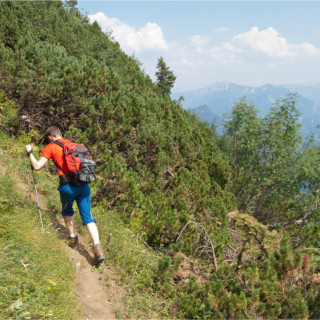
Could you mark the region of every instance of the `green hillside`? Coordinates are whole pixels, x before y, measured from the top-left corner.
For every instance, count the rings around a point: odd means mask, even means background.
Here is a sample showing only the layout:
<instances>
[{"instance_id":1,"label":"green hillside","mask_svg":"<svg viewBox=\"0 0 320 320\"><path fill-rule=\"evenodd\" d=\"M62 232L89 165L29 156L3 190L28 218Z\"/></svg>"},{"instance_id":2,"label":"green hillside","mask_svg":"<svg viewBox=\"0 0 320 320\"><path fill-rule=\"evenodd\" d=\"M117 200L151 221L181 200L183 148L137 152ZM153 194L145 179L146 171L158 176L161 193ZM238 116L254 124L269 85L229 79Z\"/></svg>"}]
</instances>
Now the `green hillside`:
<instances>
[{"instance_id":1,"label":"green hillside","mask_svg":"<svg viewBox=\"0 0 320 320\"><path fill-rule=\"evenodd\" d=\"M235 106L227 121L225 135L219 138L214 129L182 109L180 103L171 99L142 71L139 61L126 55L112 37L103 33L97 23L90 24L87 18L77 10L75 1L37 1L31 2L0 2L0 112L1 130L6 139L11 137L42 146L46 143L45 131L48 126L56 125L62 128L66 136L89 146L97 163L98 180L92 184L94 209L101 227L101 235L109 263L117 267L124 279L130 279L133 293L145 292L150 297L156 295L167 307L156 307L159 318L315 318L319 315L318 260L318 194L319 180L318 149L310 143L305 146L300 136L297 121L299 114L295 107L295 96L280 101L264 119L258 118L255 108L243 100ZM50 167L46 174L54 174ZM269 224L269 229L260 223Z\"/></svg>"},{"instance_id":2,"label":"green hillside","mask_svg":"<svg viewBox=\"0 0 320 320\"><path fill-rule=\"evenodd\" d=\"M0 136L0 166L1 172L0 179L1 183L0 218L0 309L1 319L45 319L56 318L63 319L70 318L77 319L79 316L73 280L75 271L73 266L57 237L56 232L52 225L52 213L42 207L43 222L45 226L45 236L42 233L36 204L30 199L33 194L32 187L30 166L26 167L26 159L22 155L23 138L16 141L7 137L2 130ZM48 192L57 183L45 174L37 177L41 187L41 192ZM1 96L1 109L9 106L9 100L4 104ZM57 199L47 197L47 201L57 205Z\"/></svg>"}]
</instances>

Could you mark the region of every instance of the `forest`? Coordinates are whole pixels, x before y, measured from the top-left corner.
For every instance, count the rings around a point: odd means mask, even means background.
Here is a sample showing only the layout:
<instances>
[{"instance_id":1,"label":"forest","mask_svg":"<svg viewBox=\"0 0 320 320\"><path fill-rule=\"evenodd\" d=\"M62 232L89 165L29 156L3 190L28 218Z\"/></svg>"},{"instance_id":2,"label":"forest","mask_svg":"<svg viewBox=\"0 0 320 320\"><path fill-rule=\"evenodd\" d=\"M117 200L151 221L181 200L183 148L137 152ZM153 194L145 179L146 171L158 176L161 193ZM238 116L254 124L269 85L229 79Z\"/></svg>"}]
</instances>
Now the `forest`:
<instances>
[{"instance_id":1,"label":"forest","mask_svg":"<svg viewBox=\"0 0 320 320\"><path fill-rule=\"evenodd\" d=\"M78 10L76 1L0 1L0 129L13 138L28 137L34 145L45 145L45 129L54 124L62 129L65 136L89 146L96 162L98 179L94 184L93 205L102 212L99 218L101 222L117 219L143 242L146 248L157 255L156 264L150 266L154 275L143 275L144 279L137 290L146 290L164 298L169 306L166 316L170 318L204 319L283 318L315 319L320 317L319 188L320 181L319 148L314 144L313 137L302 136L296 104L297 96L293 93L277 101L266 116L258 117L258 107L251 104L243 97L225 117L225 129L223 135L217 135L214 125L210 126L182 108L180 100L172 100L169 95L175 79L173 74L163 80L158 73L158 81L154 82L144 72L141 64L135 57L126 55L110 34L104 34L96 22L92 23ZM193 266L184 277L180 271L186 263ZM161 58L158 65L159 70L165 68L165 61ZM142 276L143 266L134 271ZM48 172L55 176L54 169Z\"/></svg>"}]
</instances>

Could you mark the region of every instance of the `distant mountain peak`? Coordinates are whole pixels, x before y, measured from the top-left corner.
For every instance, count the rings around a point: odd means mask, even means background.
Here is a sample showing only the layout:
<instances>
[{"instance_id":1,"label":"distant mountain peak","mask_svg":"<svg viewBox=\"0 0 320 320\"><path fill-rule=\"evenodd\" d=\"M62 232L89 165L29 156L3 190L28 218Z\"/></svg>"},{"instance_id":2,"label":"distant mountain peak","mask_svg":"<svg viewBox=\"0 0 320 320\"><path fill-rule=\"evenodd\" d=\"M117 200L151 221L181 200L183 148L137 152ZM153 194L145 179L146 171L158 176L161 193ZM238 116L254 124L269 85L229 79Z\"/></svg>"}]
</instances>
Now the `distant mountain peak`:
<instances>
[{"instance_id":1,"label":"distant mountain peak","mask_svg":"<svg viewBox=\"0 0 320 320\"><path fill-rule=\"evenodd\" d=\"M228 90L229 86L233 83L226 81L222 82L218 82L212 85L214 86L211 87L214 87L219 88L224 90Z\"/></svg>"},{"instance_id":2,"label":"distant mountain peak","mask_svg":"<svg viewBox=\"0 0 320 320\"><path fill-rule=\"evenodd\" d=\"M215 116L222 117L227 112L231 110L236 102L245 97L248 102L254 104L262 116L268 113L271 107L275 104L277 100L282 99L291 92L298 92L297 107L302 115L301 120L304 127L305 131L311 130L315 125L320 123L320 87L301 85L277 85L267 84L255 87L235 84L227 81L222 82L218 82L204 88L182 93L185 99L182 106L186 109L191 109L193 113L197 113L200 118L210 123Z\"/></svg>"},{"instance_id":3,"label":"distant mountain peak","mask_svg":"<svg viewBox=\"0 0 320 320\"><path fill-rule=\"evenodd\" d=\"M208 89L212 92L218 92L225 91L229 90L230 86L233 85L231 82L226 81L222 82L217 82L212 85L206 88Z\"/></svg>"}]
</instances>

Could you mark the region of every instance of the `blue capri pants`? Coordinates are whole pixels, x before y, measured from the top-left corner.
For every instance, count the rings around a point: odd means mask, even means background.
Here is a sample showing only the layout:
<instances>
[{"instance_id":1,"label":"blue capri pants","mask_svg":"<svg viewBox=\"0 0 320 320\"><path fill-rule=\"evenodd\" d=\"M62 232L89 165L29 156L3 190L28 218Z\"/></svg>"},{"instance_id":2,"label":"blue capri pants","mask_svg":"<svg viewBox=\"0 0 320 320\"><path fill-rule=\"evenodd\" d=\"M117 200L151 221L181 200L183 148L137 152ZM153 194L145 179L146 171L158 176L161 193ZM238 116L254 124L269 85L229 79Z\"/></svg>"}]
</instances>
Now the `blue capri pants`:
<instances>
[{"instance_id":1,"label":"blue capri pants","mask_svg":"<svg viewBox=\"0 0 320 320\"><path fill-rule=\"evenodd\" d=\"M61 211L62 216L73 216L74 212L73 207L74 200L76 200L78 206L82 221L84 226L91 222L95 222L96 224L96 219L93 219L91 212L91 200L90 189L89 184L86 184L78 186L68 184L57 187L60 192L60 196L62 205L62 213Z\"/></svg>"}]
</instances>

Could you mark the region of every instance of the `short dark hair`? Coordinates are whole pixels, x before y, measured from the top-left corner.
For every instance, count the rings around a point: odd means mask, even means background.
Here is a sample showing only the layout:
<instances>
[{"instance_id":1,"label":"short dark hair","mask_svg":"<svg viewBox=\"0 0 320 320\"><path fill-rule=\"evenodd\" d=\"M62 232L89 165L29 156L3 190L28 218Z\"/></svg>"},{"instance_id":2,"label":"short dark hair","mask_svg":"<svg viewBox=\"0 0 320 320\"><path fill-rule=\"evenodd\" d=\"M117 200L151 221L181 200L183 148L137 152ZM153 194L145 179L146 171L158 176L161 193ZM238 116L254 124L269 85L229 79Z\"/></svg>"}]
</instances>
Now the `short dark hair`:
<instances>
[{"instance_id":1,"label":"short dark hair","mask_svg":"<svg viewBox=\"0 0 320 320\"><path fill-rule=\"evenodd\" d=\"M62 135L61 131L58 127L54 126L52 126L48 128L47 131L47 135L55 138L60 136Z\"/></svg>"}]
</instances>

